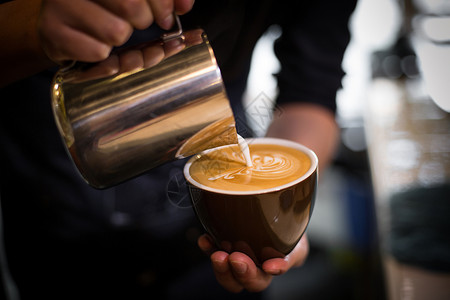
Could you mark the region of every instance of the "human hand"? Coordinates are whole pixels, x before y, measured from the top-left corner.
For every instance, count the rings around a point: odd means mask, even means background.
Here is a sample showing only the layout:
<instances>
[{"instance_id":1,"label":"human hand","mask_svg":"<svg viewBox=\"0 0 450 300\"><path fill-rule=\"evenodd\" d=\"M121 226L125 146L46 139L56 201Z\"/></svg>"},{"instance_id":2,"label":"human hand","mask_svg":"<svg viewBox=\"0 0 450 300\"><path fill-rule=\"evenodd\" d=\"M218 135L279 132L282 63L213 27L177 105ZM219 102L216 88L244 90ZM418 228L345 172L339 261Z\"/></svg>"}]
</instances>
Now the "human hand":
<instances>
[{"instance_id":1,"label":"human hand","mask_svg":"<svg viewBox=\"0 0 450 300\"><path fill-rule=\"evenodd\" d=\"M91 64L88 66L84 65L82 71L81 69L77 70L77 80L84 81L98 79L120 74L151 68L159 63L164 59L179 52L184 49L185 45L180 39L172 39L163 44L159 43L151 43L142 47L132 47L126 48L111 54L104 60L95 64Z\"/></svg>"},{"instance_id":2,"label":"human hand","mask_svg":"<svg viewBox=\"0 0 450 300\"><path fill-rule=\"evenodd\" d=\"M162 29L169 29L173 24L173 12L180 15L186 13L192 8L194 0L131 0L127 1L117 0L73 0L69 1L63 0L43 0L38 25L40 43L48 57L55 62L63 62L69 60L92 62L100 61L108 57L112 47L124 44L130 37L134 29L145 29L155 21Z\"/></svg>"},{"instance_id":3,"label":"human hand","mask_svg":"<svg viewBox=\"0 0 450 300\"><path fill-rule=\"evenodd\" d=\"M274 275L280 275L288 271L290 268L302 265L306 259L309 251L309 244L305 233L301 239L293 250L288 255L283 258L275 258L264 261L260 269L247 255L240 252L233 252L230 254L216 249L209 235L206 234L199 237L198 244L201 250L210 255L212 265L217 281L226 289L231 292L236 293L240 292L245 289L251 292L259 292L267 288L270 284Z\"/></svg>"}]
</instances>

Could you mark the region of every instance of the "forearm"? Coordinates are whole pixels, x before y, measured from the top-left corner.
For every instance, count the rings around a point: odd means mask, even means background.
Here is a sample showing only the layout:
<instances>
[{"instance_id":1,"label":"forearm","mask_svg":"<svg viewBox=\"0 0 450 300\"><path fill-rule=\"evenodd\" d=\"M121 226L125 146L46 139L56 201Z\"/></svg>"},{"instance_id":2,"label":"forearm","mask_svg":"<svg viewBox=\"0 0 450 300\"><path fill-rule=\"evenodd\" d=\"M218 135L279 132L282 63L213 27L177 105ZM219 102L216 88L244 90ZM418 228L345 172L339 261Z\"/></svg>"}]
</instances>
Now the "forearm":
<instances>
[{"instance_id":1,"label":"forearm","mask_svg":"<svg viewBox=\"0 0 450 300\"><path fill-rule=\"evenodd\" d=\"M39 43L37 25L41 1L39 0L16 0L0 5L0 42L2 46L0 48L0 59L2 67L2 71L0 74L0 86L6 85L12 82L34 74L47 68L54 65L46 56Z\"/></svg>"},{"instance_id":2,"label":"forearm","mask_svg":"<svg viewBox=\"0 0 450 300\"><path fill-rule=\"evenodd\" d=\"M317 155L319 159L319 168L324 169L330 162L333 158L336 148L339 136L339 132L338 127L335 121L333 113L321 106L307 103L293 103L282 106L280 116L274 119L267 132L267 136L283 138L293 140L302 144L312 149Z\"/></svg>"}]
</instances>

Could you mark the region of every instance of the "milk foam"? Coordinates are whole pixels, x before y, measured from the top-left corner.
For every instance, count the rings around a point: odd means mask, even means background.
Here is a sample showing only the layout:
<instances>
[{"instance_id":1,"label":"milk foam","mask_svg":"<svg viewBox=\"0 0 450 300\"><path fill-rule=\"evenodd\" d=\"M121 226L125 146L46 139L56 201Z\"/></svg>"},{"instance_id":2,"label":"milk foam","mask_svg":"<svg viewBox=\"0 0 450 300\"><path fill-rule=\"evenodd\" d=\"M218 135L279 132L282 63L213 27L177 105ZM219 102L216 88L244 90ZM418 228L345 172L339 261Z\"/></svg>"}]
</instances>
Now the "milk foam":
<instances>
[{"instance_id":1,"label":"milk foam","mask_svg":"<svg viewBox=\"0 0 450 300\"><path fill-rule=\"evenodd\" d=\"M245 155L238 146L231 146L212 151L204 155L200 155L190 168L190 173L194 180L204 185L218 189L239 191L258 190L276 187L289 183L300 177L308 171L311 165L311 161L305 153L299 150L275 144L253 144L249 143L246 147L251 165L243 160Z\"/></svg>"},{"instance_id":2,"label":"milk foam","mask_svg":"<svg viewBox=\"0 0 450 300\"><path fill-rule=\"evenodd\" d=\"M245 139L238 134L237 136L238 138L238 142L240 149L244 156L244 158L246 162L247 167L252 167L253 165L248 145Z\"/></svg>"}]
</instances>

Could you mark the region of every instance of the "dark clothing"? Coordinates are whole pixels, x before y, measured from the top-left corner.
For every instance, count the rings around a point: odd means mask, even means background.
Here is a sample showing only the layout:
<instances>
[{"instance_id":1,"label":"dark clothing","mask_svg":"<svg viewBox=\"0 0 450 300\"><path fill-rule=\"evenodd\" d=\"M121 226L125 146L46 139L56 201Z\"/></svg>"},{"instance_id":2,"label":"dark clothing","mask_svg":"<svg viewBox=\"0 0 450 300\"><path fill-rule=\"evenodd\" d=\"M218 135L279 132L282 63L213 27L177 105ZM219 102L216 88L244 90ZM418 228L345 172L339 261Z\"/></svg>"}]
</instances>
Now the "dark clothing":
<instances>
[{"instance_id":1,"label":"dark clothing","mask_svg":"<svg viewBox=\"0 0 450 300\"><path fill-rule=\"evenodd\" d=\"M1 106L0 113L0 159L1 193L6 249L10 270L23 299L204 299L233 299L240 296L251 300L249 294L230 295L216 283L207 257L197 248L196 239L202 231L188 202L182 186L173 185L180 176L184 160L161 166L135 179L106 190L96 190L87 185L77 173L64 148L53 119L49 95L51 80L55 70L49 70L0 89ZM241 97L245 87L253 48L260 36L273 24L278 24L284 33L274 46L280 60L281 70L277 76L280 91L277 104L293 101L307 101L321 104L335 111L335 95L342 79L341 60L349 39L348 18L354 7L356 1L287 1L197 0L192 11L180 19L184 28L202 27L208 35L222 72L223 79L241 130L246 131ZM136 32L129 44L151 39L154 28L149 30Z\"/></svg>"}]
</instances>

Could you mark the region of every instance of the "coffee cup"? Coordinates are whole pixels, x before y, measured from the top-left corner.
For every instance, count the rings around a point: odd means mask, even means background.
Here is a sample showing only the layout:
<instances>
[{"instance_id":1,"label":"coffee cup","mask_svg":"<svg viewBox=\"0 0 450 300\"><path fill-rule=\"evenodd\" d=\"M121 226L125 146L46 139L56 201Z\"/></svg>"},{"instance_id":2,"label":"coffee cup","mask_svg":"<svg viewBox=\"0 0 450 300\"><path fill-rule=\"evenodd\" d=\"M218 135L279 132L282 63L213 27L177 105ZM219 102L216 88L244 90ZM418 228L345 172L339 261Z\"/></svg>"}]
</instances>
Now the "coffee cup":
<instances>
[{"instance_id":1,"label":"coffee cup","mask_svg":"<svg viewBox=\"0 0 450 300\"><path fill-rule=\"evenodd\" d=\"M318 171L318 159L314 152L305 146L288 140L272 138L258 138L247 140L253 167L246 165L244 157L238 145L229 145L207 150L190 158L183 169L188 186L193 207L198 218L206 231L213 239L218 248L230 253L237 251L245 253L259 265L267 259L283 257L292 251L304 233L312 215L316 195Z\"/></svg>"}]
</instances>

